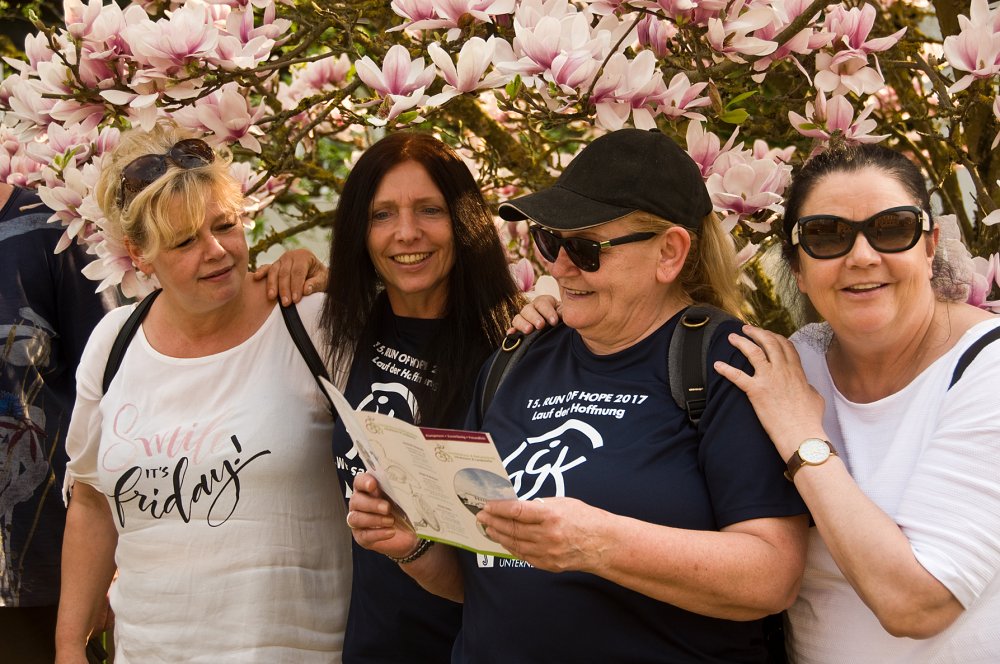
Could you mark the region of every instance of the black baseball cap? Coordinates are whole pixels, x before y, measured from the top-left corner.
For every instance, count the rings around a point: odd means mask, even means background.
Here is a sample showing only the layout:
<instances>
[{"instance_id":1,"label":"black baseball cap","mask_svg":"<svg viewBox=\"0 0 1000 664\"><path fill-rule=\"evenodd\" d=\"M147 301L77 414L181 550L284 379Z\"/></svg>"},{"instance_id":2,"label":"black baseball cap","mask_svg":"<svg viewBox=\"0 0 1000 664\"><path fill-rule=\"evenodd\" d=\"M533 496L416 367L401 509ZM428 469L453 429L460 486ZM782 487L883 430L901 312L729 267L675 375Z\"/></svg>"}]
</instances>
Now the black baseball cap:
<instances>
[{"instance_id":1,"label":"black baseball cap","mask_svg":"<svg viewBox=\"0 0 1000 664\"><path fill-rule=\"evenodd\" d=\"M558 230L581 230L613 221L637 211L646 212L693 230L700 228L702 219L713 210L712 203L698 166L676 142L658 130L649 131L627 128L605 134L588 144L566 167L552 187L502 203L499 209L500 217L508 221L531 220L547 228Z\"/></svg>"}]
</instances>

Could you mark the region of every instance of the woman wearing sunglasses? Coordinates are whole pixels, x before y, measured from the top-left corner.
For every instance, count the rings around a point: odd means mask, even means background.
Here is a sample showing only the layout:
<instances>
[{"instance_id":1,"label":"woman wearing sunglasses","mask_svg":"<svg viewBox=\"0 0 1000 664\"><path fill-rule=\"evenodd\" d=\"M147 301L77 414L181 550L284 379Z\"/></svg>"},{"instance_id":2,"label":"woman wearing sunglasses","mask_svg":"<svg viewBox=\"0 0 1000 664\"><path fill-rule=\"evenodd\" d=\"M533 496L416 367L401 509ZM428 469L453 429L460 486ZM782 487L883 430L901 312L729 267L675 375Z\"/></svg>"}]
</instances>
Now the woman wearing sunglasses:
<instances>
[{"instance_id":1,"label":"woman wearing sunglasses","mask_svg":"<svg viewBox=\"0 0 1000 664\"><path fill-rule=\"evenodd\" d=\"M117 568L109 598L116 617L116 662L248 662L327 663L340 660L350 585L349 538L328 445L333 429L332 416L264 284L248 276L248 249L244 235L243 196L223 154L165 122L152 130L128 132L103 166L96 195L110 225L105 230L125 245L138 270L159 282L152 304L106 391L101 384L111 347L133 306L108 313L90 337L78 372L77 399L66 443L69 456L66 483L69 499L57 635L57 663L84 663L88 628ZM317 339L323 296L303 299L298 308L306 328Z\"/></svg>"},{"instance_id":2,"label":"woman wearing sunglasses","mask_svg":"<svg viewBox=\"0 0 1000 664\"><path fill-rule=\"evenodd\" d=\"M790 187L784 223L786 257L799 287L826 322L805 327L790 339L749 327L748 337L730 337L753 364L753 376L723 362L717 370L747 392L815 521L800 596L789 610L788 646L796 662L1000 662L1000 425L1000 343L985 344L971 362L965 352L1000 329L999 318L964 303L939 250L939 229L933 224L925 181L916 166L902 155L874 144L823 153L806 163ZM956 366L968 364L958 381Z\"/></svg>"},{"instance_id":3,"label":"woman wearing sunglasses","mask_svg":"<svg viewBox=\"0 0 1000 664\"><path fill-rule=\"evenodd\" d=\"M662 133L625 129L596 139L572 161L553 187L502 205L505 220L529 219L537 246L560 285L565 324L537 340L504 380L481 421L474 411L466 425L490 431L521 500L490 502L477 516L487 533L519 559L494 559L436 544L417 558L414 535L397 524L371 475L356 477L349 515L356 542L400 560L400 567L434 592L464 602L462 628L452 656L452 662L762 662L766 656L760 619L785 608L794 598L803 566L806 528L805 511L744 394L719 376L709 378L707 407L697 428L671 398L667 380L668 340L686 306L699 299L738 313L735 262L695 163ZM736 363L739 356L720 331L711 346L710 357Z\"/></svg>"}]
</instances>

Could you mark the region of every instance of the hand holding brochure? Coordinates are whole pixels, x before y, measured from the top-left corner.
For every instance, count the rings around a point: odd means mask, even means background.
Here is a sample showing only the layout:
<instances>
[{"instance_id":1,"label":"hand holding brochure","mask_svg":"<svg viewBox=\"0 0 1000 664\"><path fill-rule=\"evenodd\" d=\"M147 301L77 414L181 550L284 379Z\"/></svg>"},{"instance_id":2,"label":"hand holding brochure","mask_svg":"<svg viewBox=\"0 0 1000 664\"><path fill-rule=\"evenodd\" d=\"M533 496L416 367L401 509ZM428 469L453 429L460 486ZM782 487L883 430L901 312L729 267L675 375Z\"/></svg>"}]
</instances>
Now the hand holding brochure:
<instances>
[{"instance_id":1,"label":"hand holding brochure","mask_svg":"<svg viewBox=\"0 0 1000 664\"><path fill-rule=\"evenodd\" d=\"M489 433L419 427L380 413L354 410L344 396L328 380L320 379L368 471L376 477L381 488L396 505L418 536L482 553L512 557L506 549L487 537L475 517L488 500L517 498Z\"/></svg>"}]
</instances>

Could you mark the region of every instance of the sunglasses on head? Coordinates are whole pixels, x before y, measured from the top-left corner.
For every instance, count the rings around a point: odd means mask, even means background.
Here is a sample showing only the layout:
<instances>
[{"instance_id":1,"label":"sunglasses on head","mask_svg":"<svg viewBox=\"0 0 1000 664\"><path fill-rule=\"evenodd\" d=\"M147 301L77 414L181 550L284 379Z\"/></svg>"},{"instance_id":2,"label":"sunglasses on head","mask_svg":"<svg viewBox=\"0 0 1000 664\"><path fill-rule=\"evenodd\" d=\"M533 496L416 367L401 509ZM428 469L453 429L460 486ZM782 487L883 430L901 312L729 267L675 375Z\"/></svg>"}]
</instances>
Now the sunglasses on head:
<instances>
[{"instance_id":1,"label":"sunglasses on head","mask_svg":"<svg viewBox=\"0 0 1000 664\"><path fill-rule=\"evenodd\" d=\"M896 253L906 251L915 246L922 232L932 230L933 222L925 211L915 206L900 206L883 210L862 221L853 221L832 215L811 215L800 218L792 228L791 243L800 246L808 256L819 259L835 258L848 254L853 247L859 232L863 234L871 247L881 253Z\"/></svg>"},{"instance_id":2,"label":"sunglasses on head","mask_svg":"<svg viewBox=\"0 0 1000 664\"><path fill-rule=\"evenodd\" d=\"M580 269L587 272L596 272L600 266L600 254L603 249L624 244L641 241L654 237L657 233L651 232L638 232L600 242L595 240L578 237L560 237L541 227L533 224L529 227L529 231L539 252L547 262L556 262L560 248L564 249L570 260Z\"/></svg>"},{"instance_id":3,"label":"sunglasses on head","mask_svg":"<svg viewBox=\"0 0 1000 664\"><path fill-rule=\"evenodd\" d=\"M148 154L137 158L127 164L122 171L117 205L122 209L133 200L136 195L160 177L167 171L170 163L182 169L191 169L214 163L215 153L207 143L200 139L183 139L174 144L165 154Z\"/></svg>"}]
</instances>

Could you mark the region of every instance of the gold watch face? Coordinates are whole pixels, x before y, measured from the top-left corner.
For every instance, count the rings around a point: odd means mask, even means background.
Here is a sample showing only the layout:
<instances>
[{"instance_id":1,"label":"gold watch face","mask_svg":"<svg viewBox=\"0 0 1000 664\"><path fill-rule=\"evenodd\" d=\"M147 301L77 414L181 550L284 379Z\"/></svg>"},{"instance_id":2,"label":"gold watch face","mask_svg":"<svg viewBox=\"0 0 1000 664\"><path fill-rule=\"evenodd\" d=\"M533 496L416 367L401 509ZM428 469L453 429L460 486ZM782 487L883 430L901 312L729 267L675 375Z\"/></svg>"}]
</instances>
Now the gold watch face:
<instances>
[{"instance_id":1,"label":"gold watch face","mask_svg":"<svg viewBox=\"0 0 1000 664\"><path fill-rule=\"evenodd\" d=\"M829 457L831 453L830 446L826 441L816 438L811 438L804 441L799 448L799 455L803 463L816 465L825 462Z\"/></svg>"}]
</instances>

